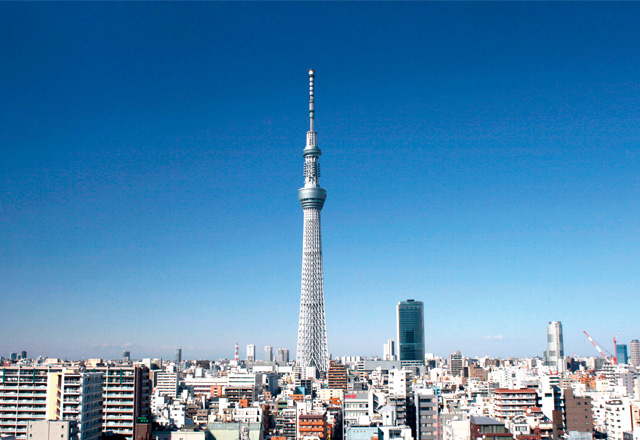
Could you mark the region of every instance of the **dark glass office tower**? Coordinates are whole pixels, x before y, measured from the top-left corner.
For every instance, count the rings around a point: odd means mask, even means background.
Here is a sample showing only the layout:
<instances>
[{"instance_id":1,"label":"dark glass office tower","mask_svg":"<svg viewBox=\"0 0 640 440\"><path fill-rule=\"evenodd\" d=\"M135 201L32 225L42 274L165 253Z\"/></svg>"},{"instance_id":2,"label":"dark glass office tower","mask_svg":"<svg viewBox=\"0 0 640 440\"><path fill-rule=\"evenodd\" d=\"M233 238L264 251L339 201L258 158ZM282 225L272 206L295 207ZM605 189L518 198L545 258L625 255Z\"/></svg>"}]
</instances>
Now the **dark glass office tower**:
<instances>
[{"instance_id":1,"label":"dark glass office tower","mask_svg":"<svg viewBox=\"0 0 640 440\"><path fill-rule=\"evenodd\" d=\"M617 364L628 364L628 358L627 345L625 344L617 344L616 349Z\"/></svg>"},{"instance_id":2,"label":"dark glass office tower","mask_svg":"<svg viewBox=\"0 0 640 440\"><path fill-rule=\"evenodd\" d=\"M399 360L404 363L419 364L424 364L425 354L424 329L424 318L423 303L409 298L408 300L399 302L397 306L397 330L398 352Z\"/></svg>"}]
</instances>

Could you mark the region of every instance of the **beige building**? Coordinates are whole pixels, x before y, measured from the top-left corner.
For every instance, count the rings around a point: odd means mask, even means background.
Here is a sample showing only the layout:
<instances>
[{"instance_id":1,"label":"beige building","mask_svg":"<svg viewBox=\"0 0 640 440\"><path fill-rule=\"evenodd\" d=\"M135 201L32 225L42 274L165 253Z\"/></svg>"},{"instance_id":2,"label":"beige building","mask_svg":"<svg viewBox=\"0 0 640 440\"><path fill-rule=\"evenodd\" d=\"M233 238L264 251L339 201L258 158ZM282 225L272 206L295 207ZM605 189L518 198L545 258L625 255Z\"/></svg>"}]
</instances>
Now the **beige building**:
<instances>
[{"instance_id":1,"label":"beige building","mask_svg":"<svg viewBox=\"0 0 640 440\"><path fill-rule=\"evenodd\" d=\"M37 440L77 440L77 437L73 434L75 422L69 421L62 421L40 420L38 421L31 421L27 423L27 432L26 434L28 439Z\"/></svg>"}]
</instances>

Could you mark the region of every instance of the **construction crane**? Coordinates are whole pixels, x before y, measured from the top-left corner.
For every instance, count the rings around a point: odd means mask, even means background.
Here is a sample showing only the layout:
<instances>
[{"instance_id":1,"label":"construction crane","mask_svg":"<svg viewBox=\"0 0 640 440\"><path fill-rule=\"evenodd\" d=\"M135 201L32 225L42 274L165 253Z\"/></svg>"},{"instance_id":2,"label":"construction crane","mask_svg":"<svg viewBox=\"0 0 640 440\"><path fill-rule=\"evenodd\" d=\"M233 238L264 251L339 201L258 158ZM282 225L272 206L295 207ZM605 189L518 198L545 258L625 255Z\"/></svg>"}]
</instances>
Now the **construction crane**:
<instances>
[{"instance_id":1,"label":"construction crane","mask_svg":"<svg viewBox=\"0 0 640 440\"><path fill-rule=\"evenodd\" d=\"M585 331L583 331L583 332L589 340L603 357L604 359L608 359L608 358L603 351L590 335Z\"/></svg>"}]
</instances>

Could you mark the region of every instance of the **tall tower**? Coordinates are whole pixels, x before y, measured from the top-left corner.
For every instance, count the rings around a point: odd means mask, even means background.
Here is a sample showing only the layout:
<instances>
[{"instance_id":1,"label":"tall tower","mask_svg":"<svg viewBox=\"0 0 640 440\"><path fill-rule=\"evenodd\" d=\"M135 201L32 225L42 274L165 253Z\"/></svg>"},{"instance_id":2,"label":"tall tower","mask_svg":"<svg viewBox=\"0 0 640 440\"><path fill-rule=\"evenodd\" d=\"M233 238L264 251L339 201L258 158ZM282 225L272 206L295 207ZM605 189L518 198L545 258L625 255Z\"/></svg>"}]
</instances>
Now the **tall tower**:
<instances>
[{"instance_id":1,"label":"tall tower","mask_svg":"<svg viewBox=\"0 0 640 440\"><path fill-rule=\"evenodd\" d=\"M566 371L564 358L563 337L562 325L560 321L553 321L548 323L547 330L547 334L548 348L546 353L547 365L552 368L555 368L557 372L562 372Z\"/></svg>"},{"instance_id":2,"label":"tall tower","mask_svg":"<svg viewBox=\"0 0 640 440\"><path fill-rule=\"evenodd\" d=\"M640 342L636 339L635 339L630 342L629 346L630 354L629 360L631 365L638 366L640 366Z\"/></svg>"},{"instance_id":3,"label":"tall tower","mask_svg":"<svg viewBox=\"0 0 640 440\"><path fill-rule=\"evenodd\" d=\"M325 318L320 212L324 204L327 191L319 186L320 169L318 160L321 152L316 143L316 133L314 129L314 71L309 69L309 106L310 128L306 137L306 145L303 151L304 163L304 187L298 190L298 197L304 213L303 252L300 311L296 359L296 366L314 366L321 372L328 372L329 360Z\"/></svg>"},{"instance_id":4,"label":"tall tower","mask_svg":"<svg viewBox=\"0 0 640 440\"><path fill-rule=\"evenodd\" d=\"M397 330L398 352L398 359L405 365L424 365L425 357L424 324L424 315L423 302L412 299L406 301L402 301L397 304Z\"/></svg>"}]
</instances>

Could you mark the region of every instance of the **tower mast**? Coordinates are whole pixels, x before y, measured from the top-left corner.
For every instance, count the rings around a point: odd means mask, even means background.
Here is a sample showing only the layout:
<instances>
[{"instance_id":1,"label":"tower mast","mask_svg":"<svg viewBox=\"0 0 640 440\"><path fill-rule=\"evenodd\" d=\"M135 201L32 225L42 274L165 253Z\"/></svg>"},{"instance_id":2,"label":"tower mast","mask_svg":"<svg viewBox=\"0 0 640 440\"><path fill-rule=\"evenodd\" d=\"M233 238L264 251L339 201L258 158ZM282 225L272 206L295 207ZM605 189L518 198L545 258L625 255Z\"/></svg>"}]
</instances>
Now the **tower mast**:
<instances>
[{"instance_id":1,"label":"tower mast","mask_svg":"<svg viewBox=\"0 0 640 440\"><path fill-rule=\"evenodd\" d=\"M320 213L326 198L326 190L320 187L319 182L320 173L319 160L322 151L317 147L317 137L314 128L315 109L314 104L314 82L315 74L313 70L309 70L309 111L310 129L307 133L306 140L306 145L303 151L304 163L304 187L298 190L298 197L302 207L304 216L302 274L299 323L296 358L296 366L313 366L320 372L327 372L329 363L324 300L322 251L320 217Z\"/></svg>"}]
</instances>

